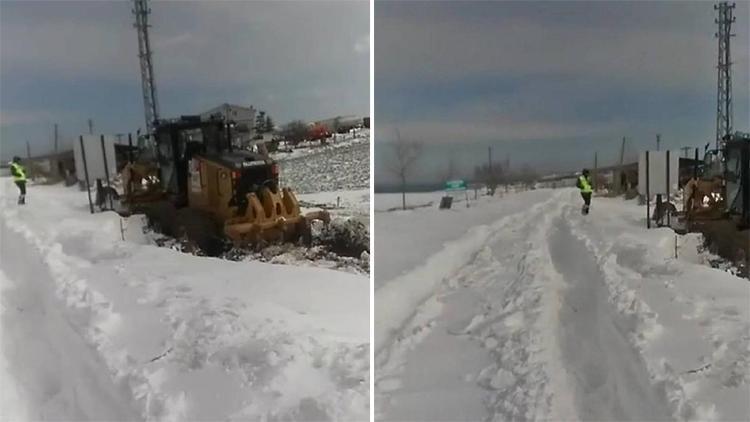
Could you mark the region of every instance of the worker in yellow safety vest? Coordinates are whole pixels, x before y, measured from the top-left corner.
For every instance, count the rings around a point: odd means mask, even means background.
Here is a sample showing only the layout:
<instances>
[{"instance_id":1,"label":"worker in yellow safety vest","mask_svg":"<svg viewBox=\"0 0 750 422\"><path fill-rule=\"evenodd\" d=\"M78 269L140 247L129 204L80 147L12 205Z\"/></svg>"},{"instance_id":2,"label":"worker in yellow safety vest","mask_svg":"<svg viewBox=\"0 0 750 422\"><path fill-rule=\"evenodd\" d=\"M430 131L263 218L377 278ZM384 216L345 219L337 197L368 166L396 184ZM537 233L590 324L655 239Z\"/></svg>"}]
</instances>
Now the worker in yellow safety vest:
<instances>
[{"instance_id":1,"label":"worker in yellow safety vest","mask_svg":"<svg viewBox=\"0 0 750 422\"><path fill-rule=\"evenodd\" d=\"M592 194L593 190L591 180L589 176L589 169L583 169L582 173L578 178L576 186L580 189L580 193L584 201L584 204L582 208L582 214L586 216L589 212Z\"/></svg>"},{"instance_id":2,"label":"worker in yellow safety vest","mask_svg":"<svg viewBox=\"0 0 750 422\"><path fill-rule=\"evenodd\" d=\"M20 193L18 200L18 204L21 205L25 204L26 188L26 180L27 182L26 172L25 168L20 164L21 160L19 156L15 156L10 164L11 174L13 178L15 183L19 189Z\"/></svg>"}]
</instances>

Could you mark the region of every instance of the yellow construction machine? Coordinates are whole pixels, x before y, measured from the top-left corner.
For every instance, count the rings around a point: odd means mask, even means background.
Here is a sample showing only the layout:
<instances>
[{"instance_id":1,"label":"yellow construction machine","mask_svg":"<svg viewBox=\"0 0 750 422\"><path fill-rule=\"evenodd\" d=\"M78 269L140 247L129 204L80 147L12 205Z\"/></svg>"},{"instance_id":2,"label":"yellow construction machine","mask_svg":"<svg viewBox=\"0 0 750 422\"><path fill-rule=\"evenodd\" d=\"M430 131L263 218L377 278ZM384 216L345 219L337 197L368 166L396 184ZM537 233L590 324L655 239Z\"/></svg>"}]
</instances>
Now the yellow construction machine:
<instances>
[{"instance_id":1,"label":"yellow construction machine","mask_svg":"<svg viewBox=\"0 0 750 422\"><path fill-rule=\"evenodd\" d=\"M125 165L122 176L125 191L122 202L130 212L144 212L155 227L164 234L188 240L209 255L218 255L225 249L228 239L235 246L250 246L268 242L302 241L309 243L311 239L310 223L315 219L327 224L330 218L327 212L320 211L302 214L299 203L291 189L279 187L279 166L268 154L262 142L241 151L232 145L232 123L217 118L203 119L198 116L184 116L178 119L158 122L146 148L142 148L141 159Z\"/></svg>"}]
</instances>

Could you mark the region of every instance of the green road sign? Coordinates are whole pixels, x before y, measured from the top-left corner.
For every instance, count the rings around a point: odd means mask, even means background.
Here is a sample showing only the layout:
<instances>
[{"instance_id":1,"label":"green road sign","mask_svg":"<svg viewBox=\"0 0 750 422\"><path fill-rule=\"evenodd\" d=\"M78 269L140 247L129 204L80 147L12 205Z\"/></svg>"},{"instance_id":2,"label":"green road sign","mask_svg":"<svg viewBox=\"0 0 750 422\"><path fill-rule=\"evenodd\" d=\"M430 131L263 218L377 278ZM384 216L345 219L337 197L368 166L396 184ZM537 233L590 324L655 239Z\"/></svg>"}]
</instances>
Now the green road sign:
<instances>
[{"instance_id":1,"label":"green road sign","mask_svg":"<svg viewBox=\"0 0 750 422\"><path fill-rule=\"evenodd\" d=\"M445 189L448 191L459 191L466 190L467 188L465 181L461 180L450 180L452 181L447 181L445 184Z\"/></svg>"}]
</instances>

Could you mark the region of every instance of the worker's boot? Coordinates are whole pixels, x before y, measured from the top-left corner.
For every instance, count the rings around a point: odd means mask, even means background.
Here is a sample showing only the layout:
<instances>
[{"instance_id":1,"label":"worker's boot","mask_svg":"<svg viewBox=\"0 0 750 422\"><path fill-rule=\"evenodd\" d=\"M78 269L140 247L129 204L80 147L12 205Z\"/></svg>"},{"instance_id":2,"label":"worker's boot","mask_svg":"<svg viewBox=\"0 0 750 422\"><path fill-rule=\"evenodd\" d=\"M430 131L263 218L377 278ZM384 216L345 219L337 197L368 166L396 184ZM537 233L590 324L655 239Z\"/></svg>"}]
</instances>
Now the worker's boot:
<instances>
[{"instance_id":1,"label":"worker's boot","mask_svg":"<svg viewBox=\"0 0 750 422\"><path fill-rule=\"evenodd\" d=\"M24 205L25 203L25 195L20 195L18 199L18 204L20 205Z\"/></svg>"}]
</instances>

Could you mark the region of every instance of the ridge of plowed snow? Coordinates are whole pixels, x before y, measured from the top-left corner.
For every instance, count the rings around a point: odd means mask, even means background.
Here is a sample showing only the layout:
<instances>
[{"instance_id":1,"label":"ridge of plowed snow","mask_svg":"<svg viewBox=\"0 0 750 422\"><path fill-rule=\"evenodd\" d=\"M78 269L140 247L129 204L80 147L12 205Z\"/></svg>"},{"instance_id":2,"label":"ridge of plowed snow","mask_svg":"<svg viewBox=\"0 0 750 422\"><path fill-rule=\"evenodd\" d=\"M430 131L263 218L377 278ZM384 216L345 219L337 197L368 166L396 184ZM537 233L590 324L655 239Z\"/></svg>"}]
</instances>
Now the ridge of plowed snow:
<instances>
[{"instance_id":1,"label":"ridge of plowed snow","mask_svg":"<svg viewBox=\"0 0 750 422\"><path fill-rule=\"evenodd\" d=\"M424 262L411 271L396 278L376 291L375 296L376 310L379 316L374 323L375 353L380 354L385 346L414 313L415 308L433 294L442 281L453 274L471 260L489 238L499 230L511 226L518 221L528 217L523 215L512 214L489 225L481 225L473 227L463 236L453 241L446 243L440 251L431 256ZM533 215L536 211L555 203L557 194L541 203L534 205L531 210L524 210L521 214Z\"/></svg>"},{"instance_id":2,"label":"ridge of plowed snow","mask_svg":"<svg viewBox=\"0 0 750 422\"><path fill-rule=\"evenodd\" d=\"M552 365L558 352L554 332L547 332L554 322L559 304L556 291L560 289L548 269L548 257L545 249L536 247L545 236L550 227L549 209L560 208L559 194L553 194L547 199L522 212L505 217L490 225L483 243L474 243L477 253L455 273L448 276L428 300L416 310L415 315L389 347L388 353L382 352L377 358L376 399L379 420L486 420L494 417L503 420L527 420L544 419L553 405L562 409L566 405L552 402L554 382L548 375L560 370ZM441 356L442 366L435 366L434 354ZM388 283L384 288L395 288L396 283ZM496 283L499 278L508 283Z\"/></svg>"},{"instance_id":3,"label":"ridge of plowed snow","mask_svg":"<svg viewBox=\"0 0 750 422\"><path fill-rule=\"evenodd\" d=\"M81 394L58 394L60 418L67 419L174 420L280 420L366 420L368 416L369 326L367 308L369 301L368 277L329 270L248 262L237 263L190 255L146 244L138 217L123 219L125 232L121 234L120 217L112 213L89 214L85 195L75 189L56 186L30 186L27 205L23 208L15 206L13 186L4 179L0 214L3 253L2 268L18 287L2 290L5 308L15 295L28 292L30 302L43 300L47 310L37 323L52 324L49 318L68 322L71 330L65 342L44 343L46 354L65 354L76 345L90 351L77 353L75 363L89 367L99 361L95 370L103 388L85 389L93 380L75 378L86 372L51 372L51 377L20 384L19 391L26 397L34 397L26 390L60 384L62 393L72 388ZM34 354L8 354L11 346L3 342L2 350L8 360L9 371L15 376L27 366L39 365ZM116 404L125 407L133 402L134 418L117 411ZM120 394L115 401L106 400L112 390ZM101 412L88 411L88 404L103 407ZM38 338L44 339L52 335L43 330ZM48 274L46 283L38 274Z\"/></svg>"},{"instance_id":4,"label":"ridge of plowed snow","mask_svg":"<svg viewBox=\"0 0 750 422\"><path fill-rule=\"evenodd\" d=\"M532 206L526 202L531 196L522 194L496 201L498 205L514 199L529 206L522 215L504 216L495 224L471 231L426 260L412 263L414 268L376 290L376 419L381 420L745 420L750 412L750 282L695 262L694 253L684 249L695 244L691 236L679 238L669 229L646 230L643 208L628 200L595 198L592 215L580 216L580 199L573 189L564 189ZM395 233L379 230L375 238L387 243L390 238L407 238L410 218L415 231L425 229L422 220L435 218L441 211L424 209L399 214L404 228ZM393 311L378 302L382 291L391 297L402 297ZM674 258L675 243L684 257ZM387 323L378 330L377 323L384 318ZM376 248L376 279L379 262Z\"/></svg>"}]
</instances>

